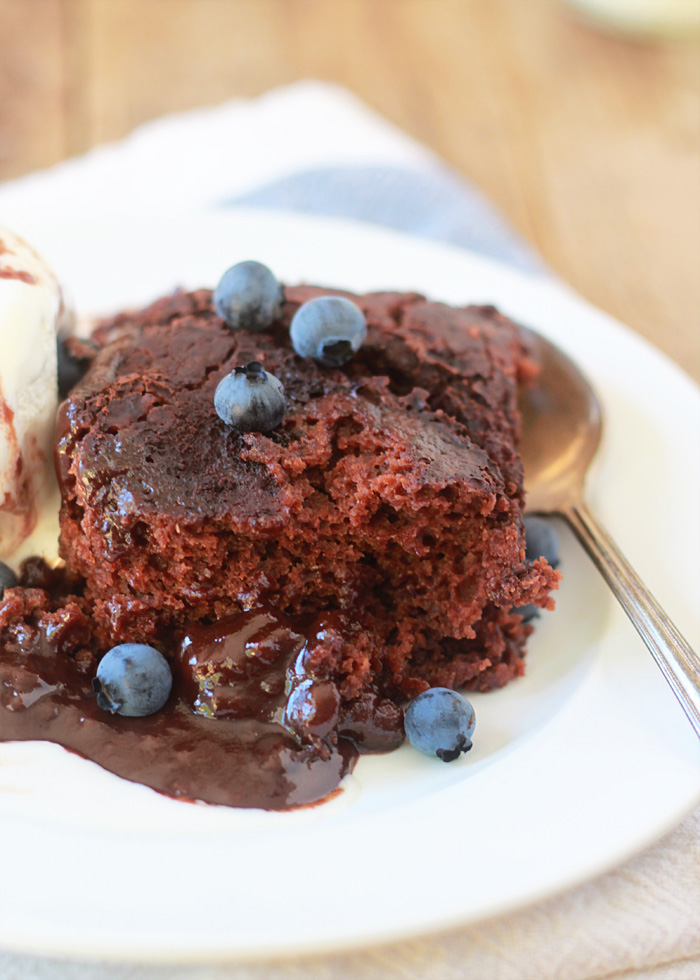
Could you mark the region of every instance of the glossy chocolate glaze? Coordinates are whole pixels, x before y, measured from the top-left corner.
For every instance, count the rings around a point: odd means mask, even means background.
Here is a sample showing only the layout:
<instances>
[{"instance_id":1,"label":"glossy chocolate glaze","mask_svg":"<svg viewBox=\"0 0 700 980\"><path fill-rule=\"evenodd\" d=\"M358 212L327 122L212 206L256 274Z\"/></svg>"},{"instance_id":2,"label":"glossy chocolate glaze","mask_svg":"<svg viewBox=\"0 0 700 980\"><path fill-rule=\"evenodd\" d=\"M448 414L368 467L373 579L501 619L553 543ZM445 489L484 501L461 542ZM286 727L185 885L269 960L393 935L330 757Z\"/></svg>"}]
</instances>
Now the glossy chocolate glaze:
<instances>
[{"instance_id":1,"label":"glossy chocolate glaze","mask_svg":"<svg viewBox=\"0 0 700 980\"><path fill-rule=\"evenodd\" d=\"M359 750L370 751L394 749L403 739L401 711L395 707L376 713L383 720L376 729L368 712L343 713L342 722L338 690L330 680L313 676L308 669L309 652L318 631L318 624L300 630L284 617L263 608L228 617L212 625L195 625L180 638L173 661L174 686L170 700L160 713L146 718L126 718L100 710L90 684L96 666L92 660L82 661L63 655L48 630L31 631L14 644L7 642L0 663L0 740L47 740L63 745L122 777L145 784L172 797L243 807L278 810L315 802L331 794L354 764Z\"/></svg>"}]
</instances>

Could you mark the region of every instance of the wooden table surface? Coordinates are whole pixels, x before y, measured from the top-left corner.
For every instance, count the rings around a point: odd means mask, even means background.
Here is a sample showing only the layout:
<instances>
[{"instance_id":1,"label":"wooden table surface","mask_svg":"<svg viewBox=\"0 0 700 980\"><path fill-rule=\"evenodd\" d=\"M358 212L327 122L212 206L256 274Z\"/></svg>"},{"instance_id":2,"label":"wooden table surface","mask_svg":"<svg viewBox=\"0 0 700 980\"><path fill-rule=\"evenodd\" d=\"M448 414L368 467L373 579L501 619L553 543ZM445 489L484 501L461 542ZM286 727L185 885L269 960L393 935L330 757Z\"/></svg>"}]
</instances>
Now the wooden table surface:
<instances>
[{"instance_id":1,"label":"wooden table surface","mask_svg":"<svg viewBox=\"0 0 700 980\"><path fill-rule=\"evenodd\" d=\"M578 20L560 0L0 0L0 180L20 175L126 134L139 123L164 113L261 93L271 87L309 76L340 82L481 186L512 224L538 248L548 263L585 296L653 341L695 377L700 379L700 49L694 41L640 42L605 35Z\"/></svg>"}]
</instances>

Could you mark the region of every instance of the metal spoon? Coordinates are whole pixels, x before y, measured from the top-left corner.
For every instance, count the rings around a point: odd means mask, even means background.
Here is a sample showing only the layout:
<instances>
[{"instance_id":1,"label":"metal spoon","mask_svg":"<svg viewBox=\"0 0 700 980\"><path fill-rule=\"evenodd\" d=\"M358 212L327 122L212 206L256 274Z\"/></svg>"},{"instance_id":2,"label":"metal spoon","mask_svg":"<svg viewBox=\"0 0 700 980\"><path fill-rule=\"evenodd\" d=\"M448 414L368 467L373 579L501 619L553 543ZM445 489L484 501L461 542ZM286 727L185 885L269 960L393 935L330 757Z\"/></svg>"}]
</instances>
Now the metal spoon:
<instances>
[{"instance_id":1,"label":"metal spoon","mask_svg":"<svg viewBox=\"0 0 700 980\"><path fill-rule=\"evenodd\" d=\"M613 541L588 508L583 499L586 474L600 442L602 427L602 412L595 393L575 365L561 350L538 334L529 331L542 370L535 384L521 390L519 401L523 427L521 449L524 468L528 511L559 515L567 521L601 573L649 649L696 731L700 737L700 660L625 559Z\"/></svg>"}]
</instances>

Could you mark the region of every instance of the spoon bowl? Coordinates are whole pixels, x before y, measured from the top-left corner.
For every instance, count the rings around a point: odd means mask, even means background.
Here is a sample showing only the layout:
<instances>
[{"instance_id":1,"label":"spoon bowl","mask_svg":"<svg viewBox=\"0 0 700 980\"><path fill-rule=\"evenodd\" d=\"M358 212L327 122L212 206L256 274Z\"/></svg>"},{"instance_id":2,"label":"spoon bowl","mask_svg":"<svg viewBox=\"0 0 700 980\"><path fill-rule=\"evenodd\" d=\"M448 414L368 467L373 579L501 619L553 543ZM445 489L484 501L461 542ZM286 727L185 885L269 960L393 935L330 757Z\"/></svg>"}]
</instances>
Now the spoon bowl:
<instances>
[{"instance_id":1,"label":"spoon bowl","mask_svg":"<svg viewBox=\"0 0 700 980\"><path fill-rule=\"evenodd\" d=\"M556 512L570 504L573 490L582 494L587 472L601 440L603 424L601 407L592 388L576 366L560 349L535 332L526 330L541 370L537 383L521 388L519 394L519 410L522 418L521 457L523 461L528 509L536 511Z\"/></svg>"},{"instance_id":2,"label":"spoon bowl","mask_svg":"<svg viewBox=\"0 0 700 980\"><path fill-rule=\"evenodd\" d=\"M541 368L535 383L520 389L519 404L522 420L521 454L524 468L528 511L559 515L567 521L594 562L651 652L700 738L700 660L628 563L610 536L600 524L584 502L586 476L600 442L603 428L603 412L594 390L571 359L561 350L536 332L522 328Z\"/></svg>"}]
</instances>

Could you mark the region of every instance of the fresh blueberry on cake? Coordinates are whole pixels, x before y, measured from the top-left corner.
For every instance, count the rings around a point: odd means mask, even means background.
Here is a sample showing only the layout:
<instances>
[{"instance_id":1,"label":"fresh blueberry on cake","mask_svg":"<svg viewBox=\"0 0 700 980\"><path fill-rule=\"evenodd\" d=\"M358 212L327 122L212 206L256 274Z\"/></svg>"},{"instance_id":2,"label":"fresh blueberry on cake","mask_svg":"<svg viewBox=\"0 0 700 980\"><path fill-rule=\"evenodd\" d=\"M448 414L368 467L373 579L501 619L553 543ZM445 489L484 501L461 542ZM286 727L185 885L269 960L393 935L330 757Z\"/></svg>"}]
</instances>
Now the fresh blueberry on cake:
<instances>
[{"instance_id":1,"label":"fresh blueberry on cake","mask_svg":"<svg viewBox=\"0 0 700 980\"><path fill-rule=\"evenodd\" d=\"M249 364L235 367L232 372L220 381L214 394L214 404L217 414L222 421L242 432L266 432L277 427L283 419L286 408L284 388L277 378L266 372L260 362L254 361Z\"/></svg>"},{"instance_id":2,"label":"fresh blueberry on cake","mask_svg":"<svg viewBox=\"0 0 700 980\"><path fill-rule=\"evenodd\" d=\"M279 315L283 301L283 292L280 285L268 267L257 261L244 261L233 266L226 271L216 288L213 299L216 310L219 315L231 329L255 332L268 329Z\"/></svg>"},{"instance_id":3,"label":"fresh blueberry on cake","mask_svg":"<svg viewBox=\"0 0 700 980\"><path fill-rule=\"evenodd\" d=\"M357 352L366 338L367 328L365 318L358 306L344 297L332 296L321 296L302 304L293 316L290 327L290 337L294 349L301 357L311 357L328 367L340 367Z\"/></svg>"}]
</instances>

